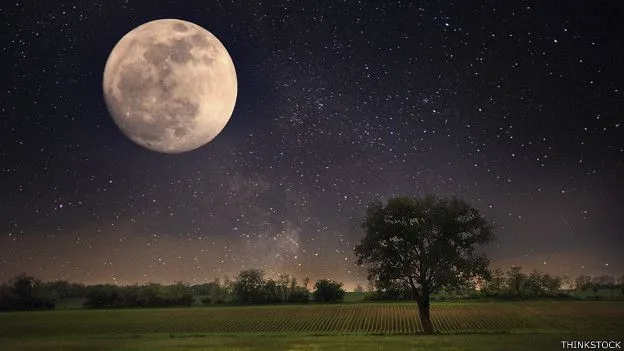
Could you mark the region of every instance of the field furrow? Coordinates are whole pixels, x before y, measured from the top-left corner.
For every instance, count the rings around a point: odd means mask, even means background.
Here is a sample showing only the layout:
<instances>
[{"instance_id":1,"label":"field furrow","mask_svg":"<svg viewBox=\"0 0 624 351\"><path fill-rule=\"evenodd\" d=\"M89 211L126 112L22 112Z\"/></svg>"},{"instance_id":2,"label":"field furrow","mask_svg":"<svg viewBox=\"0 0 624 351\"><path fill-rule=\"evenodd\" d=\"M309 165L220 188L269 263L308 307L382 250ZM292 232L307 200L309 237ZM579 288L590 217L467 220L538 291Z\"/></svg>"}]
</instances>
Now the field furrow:
<instances>
[{"instance_id":1,"label":"field furrow","mask_svg":"<svg viewBox=\"0 0 624 351\"><path fill-rule=\"evenodd\" d=\"M362 303L354 304L218 307L101 310L86 310L0 313L0 338L24 335L31 336L53 336L61 334L82 335L108 335L166 333L172 334L197 333L362 333L413 334L422 332L417 305L413 303ZM549 332L574 332L597 330L624 334L624 301L524 301L520 302L461 302L432 304L430 313L435 330L446 334L474 332L484 333L542 331Z\"/></svg>"}]
</instances>

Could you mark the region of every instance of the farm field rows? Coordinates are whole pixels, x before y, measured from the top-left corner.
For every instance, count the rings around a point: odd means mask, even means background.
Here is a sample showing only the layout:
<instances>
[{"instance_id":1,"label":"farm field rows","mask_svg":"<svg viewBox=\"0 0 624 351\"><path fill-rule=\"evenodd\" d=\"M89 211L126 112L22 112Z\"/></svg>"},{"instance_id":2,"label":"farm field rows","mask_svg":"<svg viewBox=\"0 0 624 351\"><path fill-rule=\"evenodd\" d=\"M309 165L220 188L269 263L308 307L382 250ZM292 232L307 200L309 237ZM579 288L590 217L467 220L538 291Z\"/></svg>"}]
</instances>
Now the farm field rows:
<instances>
[{"instance_id":1,"label":"farm field rows","mask_svg":"<svg viewBox=\"0 0 624 351\"><path fill-rule=\"evenodd\" d=\"M319 334L416 334L422 331L418 316L418 309L414 303L359 303L361 304L260 306L101 310L63 310L32 312L13 312L0 314L0 338L31 337L56 337L60 335L84 335L88 336L162 334L293 333L302 335ZM598 331L624 335L624 301L550 301L526 302L475 302L433 303L431 309L432 320L437 331L444 334L467 333L518 333L533 332L570 333Z\"/></svg>"}]
</instances>

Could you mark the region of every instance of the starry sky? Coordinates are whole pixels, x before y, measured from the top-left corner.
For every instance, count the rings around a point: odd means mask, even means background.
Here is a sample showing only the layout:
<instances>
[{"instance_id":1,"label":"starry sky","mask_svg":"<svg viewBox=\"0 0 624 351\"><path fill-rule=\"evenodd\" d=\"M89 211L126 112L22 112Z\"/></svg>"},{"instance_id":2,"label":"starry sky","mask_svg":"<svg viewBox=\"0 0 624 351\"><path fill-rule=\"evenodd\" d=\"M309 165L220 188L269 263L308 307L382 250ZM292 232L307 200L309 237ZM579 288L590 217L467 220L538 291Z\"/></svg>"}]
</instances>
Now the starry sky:
<instances>
[{"instance_id":1,"label":"starry sky","mask_svg":"<svg viewBox=\"0 0 624 351\"><path fill-rule=\"evenodd\" d=\"M47 280L64 279L84 283L205 282L249 268L262 268L270 277L284 272L299 278L329 278L344 282L347 287L366 282L366 270L355 265L353 249L363 235L360 225L368 202L396 195L459 196L474 206L494 225L498 240L485 248L495 268L516 265L562 275L624 274L624 51L623 1L482 2L342 1L51 1L4 1L0 7L0 95L0 281L22 272ZM219 38L235 62L239 86L235 111L223 132L207 145L185 154L161 154L142 148L123 135L106 110L102 89L103 68L113 47L127 32L146 22L163 18L178 18L198 24Z\"/></svg>"}]
</instances>

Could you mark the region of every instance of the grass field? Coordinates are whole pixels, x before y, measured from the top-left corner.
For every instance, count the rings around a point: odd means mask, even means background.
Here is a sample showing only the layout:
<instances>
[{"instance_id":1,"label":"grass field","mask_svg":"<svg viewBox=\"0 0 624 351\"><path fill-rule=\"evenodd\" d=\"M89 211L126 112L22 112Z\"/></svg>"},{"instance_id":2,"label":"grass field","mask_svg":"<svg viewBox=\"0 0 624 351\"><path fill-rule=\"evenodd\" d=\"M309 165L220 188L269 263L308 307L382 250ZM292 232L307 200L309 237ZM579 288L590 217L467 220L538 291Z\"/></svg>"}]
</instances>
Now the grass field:
<instances>
[{"instance_id":1,"label":"grass field","mask_svg":"<svg viewBox=\"0 0 624 351\"><path fill-rule=\"evenodd\" d=\"M366 293L364 292L346 292L344 298L344 302L347 303L360 302L364 302L366 297Z\"/></svg>"},{"instance_id":2,"label":"grass field","mask_svg":"<svg viewBox=\"0 0 624 351\"><path fill-rule=\"evenodd\" d=\"M361 303L333 305L169 308L162 309L92 310L64 310L33 312L0 313L0 345L2 350L80 350L84 349L207 350L326 350L346 349L353 350L425 350L432 349L455 350L484 350L561 349L560 340L582 340L595 339L620 340L624 332L624 301L528 301L522 302L458 302L433 304L431 314L435 328L442 335L426 336L418 334L422 331L415 303Z\"/></svg>"}]
</instances>

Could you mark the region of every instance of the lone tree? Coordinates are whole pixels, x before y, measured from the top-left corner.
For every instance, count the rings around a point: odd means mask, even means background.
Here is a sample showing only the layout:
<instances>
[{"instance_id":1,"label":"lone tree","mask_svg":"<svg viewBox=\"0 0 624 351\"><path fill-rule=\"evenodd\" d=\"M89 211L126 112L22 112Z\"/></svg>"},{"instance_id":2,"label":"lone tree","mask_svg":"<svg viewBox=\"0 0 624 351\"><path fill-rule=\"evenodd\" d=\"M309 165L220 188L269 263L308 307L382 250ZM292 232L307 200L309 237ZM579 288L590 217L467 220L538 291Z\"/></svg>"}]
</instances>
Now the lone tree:
<instances>
[{"instance_id":1,"label":"lone tree","mask_svg":"<svg viewBox=\"0 0 624 351\"><path fill-rule=\"evenodd\" d=\"M389 199L385 207L380 200L369 204L365 218L362 224L366 234L354 251L358 259L358 264L367 266L369 280L383 283L404 282L410 287L419 307L419 316L425 333L433 334L433 326L430 319L430 295L442 289L459 289L478 277L488 277L489 260L482 254L475 253L475 245L488 243L493 240L492 228L481 215L464 201L456 198L448 199L439 199L433 196L427 196L423 198L405 197L397 197Z\"/></svg>"}]
</instances>

